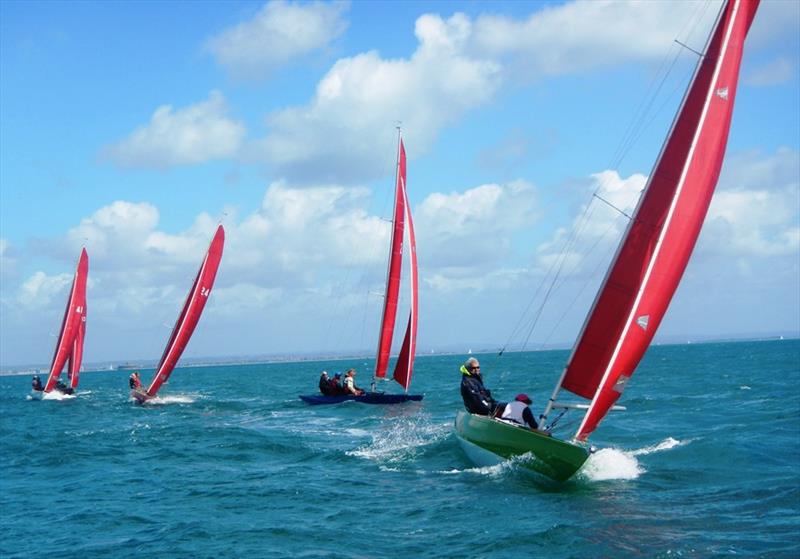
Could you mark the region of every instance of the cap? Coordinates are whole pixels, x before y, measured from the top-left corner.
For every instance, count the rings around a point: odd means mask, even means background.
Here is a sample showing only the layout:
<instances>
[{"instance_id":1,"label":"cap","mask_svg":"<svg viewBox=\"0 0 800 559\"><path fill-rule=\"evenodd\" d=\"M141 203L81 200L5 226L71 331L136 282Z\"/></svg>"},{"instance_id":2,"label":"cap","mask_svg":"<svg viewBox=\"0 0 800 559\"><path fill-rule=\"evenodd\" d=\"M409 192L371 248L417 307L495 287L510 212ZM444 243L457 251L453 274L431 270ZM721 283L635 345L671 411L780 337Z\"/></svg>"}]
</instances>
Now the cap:
<instances>
[{"instance_id":1,"label":"cap","mask_svg":"<svg viewBox=\"0 0 800 559\"><path fill-rule=\"evenodd\" d=\"M340 373L336 373L334 376L337 378L341 377L343 375Z\"/></svg>"},{"instance_id":2,"label":"cap","mask_svg":"<svg viewBox=\"0 0 800 559\"><path fill-rule=\"evenodd\" d=\"M532 400L528 397L528 395L524 393L521 393L516 395L515 400L518 401L522 402L526 404L531 404Z\"/></svg>"}]
</instances>

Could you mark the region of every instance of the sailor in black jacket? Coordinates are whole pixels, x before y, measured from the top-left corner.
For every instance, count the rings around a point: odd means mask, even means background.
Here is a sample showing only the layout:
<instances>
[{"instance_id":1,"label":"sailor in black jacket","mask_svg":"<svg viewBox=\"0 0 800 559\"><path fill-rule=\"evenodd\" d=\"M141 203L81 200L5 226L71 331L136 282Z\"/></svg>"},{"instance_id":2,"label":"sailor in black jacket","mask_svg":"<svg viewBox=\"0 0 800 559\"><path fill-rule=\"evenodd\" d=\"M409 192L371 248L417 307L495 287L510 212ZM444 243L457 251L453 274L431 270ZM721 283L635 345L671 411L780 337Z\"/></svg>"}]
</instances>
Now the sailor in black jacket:
<instances>
[{"instance_id":1,"label":"sailor in black jacket","mask_svg":"<svg viewBox=\"0 0 800 559\"><path fill-rule=\"evenodd\" d=\"M491 415L499 403L492 398L490 390L484 387L482 378L480 372L480 365L477 359L473 358L469 358L465 364L461 366L460 370L462 374L461 387L461 394L466 409L471 413L483 415Z\"/></svg>"}]
</instances>

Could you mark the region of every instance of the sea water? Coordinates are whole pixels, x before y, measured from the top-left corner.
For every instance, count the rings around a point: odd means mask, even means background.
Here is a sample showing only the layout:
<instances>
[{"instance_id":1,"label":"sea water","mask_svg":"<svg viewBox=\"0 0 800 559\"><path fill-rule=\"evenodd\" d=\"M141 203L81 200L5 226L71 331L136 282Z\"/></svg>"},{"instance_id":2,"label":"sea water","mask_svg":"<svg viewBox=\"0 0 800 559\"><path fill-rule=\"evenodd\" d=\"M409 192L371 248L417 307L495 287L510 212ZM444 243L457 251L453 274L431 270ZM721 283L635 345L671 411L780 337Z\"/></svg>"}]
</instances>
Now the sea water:
<instances>
[{"instance_id":1,"label":"sea water","mask_svg":"<svg viewBox=\"0 0 800 559\"><path fill-rule=\"evenodd\" d=\"M0 377L0 557L294 557L298 558L443 557L702 557L731 556L800 557L800 344L798 340L652 346L620 401L628 410L610 414L590 439L598 449L573 481L560 485L540 479L512 460L492 467L475 467L463 452L453 432L453 420L461 405L458 370L466 355L419 356L411 390L426 395L423 401L388 407L349 403L332 406L307 406L296 397L301 393L315 393L320 370L358 369L357 384L369 385L370 359L177 368L156 401L140 407L128 400L127 371L83 373L77 397L28 401L29 377ZM567 357L565 350L479 356L486 383L498 399L509 400L518 392L528 392L539 412ZM581 416L572 411L558 421L559 434L573 433Z\"/></svg>"}]
</instances>

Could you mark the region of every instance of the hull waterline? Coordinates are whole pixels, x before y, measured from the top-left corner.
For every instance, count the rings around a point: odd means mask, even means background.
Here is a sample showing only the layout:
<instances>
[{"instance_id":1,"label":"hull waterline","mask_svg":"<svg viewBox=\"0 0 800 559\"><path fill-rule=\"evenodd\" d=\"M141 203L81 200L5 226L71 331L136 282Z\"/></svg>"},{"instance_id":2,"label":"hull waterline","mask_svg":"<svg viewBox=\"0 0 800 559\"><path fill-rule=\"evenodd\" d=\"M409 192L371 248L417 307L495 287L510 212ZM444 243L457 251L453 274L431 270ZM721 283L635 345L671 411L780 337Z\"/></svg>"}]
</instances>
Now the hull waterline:
<instances>
[{"instance_id":1,"label":"hull waterline","mask_svg":"<svg viewBox=\"0 0 800 559\"><path fill-rule=\"evenodd\" d=\"M424 395L406 394L389 394L377 392L370 392L359 396L351 395L330 396L320 395L299 395L300 399L309 404L316 405L337 404L348 401L354 401L367 404L397 404L409 401L421 401Z\"/></svg>"}]
</instances>

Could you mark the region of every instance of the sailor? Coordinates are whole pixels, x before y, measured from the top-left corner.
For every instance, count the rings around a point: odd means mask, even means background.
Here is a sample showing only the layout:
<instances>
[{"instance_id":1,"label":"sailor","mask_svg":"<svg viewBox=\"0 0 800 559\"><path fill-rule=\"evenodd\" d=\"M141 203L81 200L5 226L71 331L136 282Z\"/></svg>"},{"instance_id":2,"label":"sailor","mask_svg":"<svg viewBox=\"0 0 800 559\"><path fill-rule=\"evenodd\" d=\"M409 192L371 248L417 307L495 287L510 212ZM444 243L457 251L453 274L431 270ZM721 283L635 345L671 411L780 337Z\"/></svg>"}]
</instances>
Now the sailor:
<instances>
[{"instance_id":1,"label":"sailor","mask_svg":"<svg viewBox=\"0 0 800 559\"><path fill-rule=\"evenodd\" d=\"M344 393L350 395L363 395L364 391L355 385L355 378L356 372L354 369L350 369L345 373L344 382Z\"/></svg>"},{"instance_id":2,"label":"sailor","mask_svg":"<svg viewBox=\"0 0 800 559\"><path fill-rule=\"evenodd\" d=\"M334 396L344 394L344 390L341 384L341 380L342 374L340 373L336 373L333 378L329 380L330 391L330 395Z\"/></svg>"},{"instance_id":3,"label":"sailor","mask_svg":"<svg viewBox=\"0 0 800 559\"><path fill-rule=\"evenodd\" d=\"M532 411L529 406L533 403L526 393L521 393L516 395L515 399L507 404L501 416L502 419L509 420L522 426L525 426L533 430L538 430L538 425L534 418Z\"/></svg>"},{"instance_id":4,"label":"sailor","mask_svg":"<svg viewBox=\"0 0 800 559\"><path fill-rule=\"evenodd\" d=\"M495 400L491 395L491 391L484 387L480 371L480 364L476 358L470 357L460 369L462 376L461 385L460 389L465 408L471 413L482 415L494 415L499 407L503 405Z\"/></svg>"},{"instance_id":5,"label":"sailor","mask_svg":"<svg viewBox=\"0 0 800 559\"><path fill-rule=\"evenodd\" d=\"M138 371L134 371L129 378L129 387L133 390L137 390L141 388L141 383Z\"/></svg>"},{"instance_id":6,"label":"sailor","mask_svg":"<svg viewBox=\"0 0 800 559\"><path fill-rule=\"evenodd\" d=\"M319 381L318 385L319 389L322 394L327 396L332 395L330 379L328 375L327 371L322 371Z\"/></svg>"},{"instance_id":7,"label":"sailor","mask_svg":"<svg viewBox=\"0 0 800 559\"><path fill-rule=\"evenodd\" d=\"M32 390L40 392L44 390L41 379L40 379L39 375L34 375L32 379Z\"/></svg>"}]
</instances>

